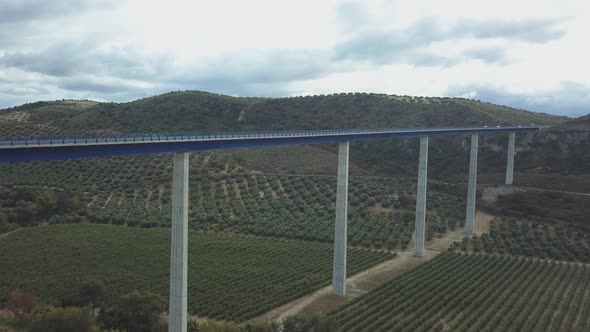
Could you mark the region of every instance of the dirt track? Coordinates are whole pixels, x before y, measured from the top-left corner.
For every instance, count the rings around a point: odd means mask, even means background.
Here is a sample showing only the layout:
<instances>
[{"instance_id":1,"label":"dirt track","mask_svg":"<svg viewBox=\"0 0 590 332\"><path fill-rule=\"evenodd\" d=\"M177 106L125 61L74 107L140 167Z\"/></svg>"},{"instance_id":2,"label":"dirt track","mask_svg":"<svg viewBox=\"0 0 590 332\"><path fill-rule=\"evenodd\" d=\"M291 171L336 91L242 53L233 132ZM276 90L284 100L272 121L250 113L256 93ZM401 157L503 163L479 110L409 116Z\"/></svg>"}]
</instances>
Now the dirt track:
<instances>
[{"instance_id":1,"label":"dirt track","mask_svg":"<svg viewBox=\"0 0 590 332\"><path fill-rule=\"evenodd\" d=\"M21 230L23 228L21 227L19 228L18 228L12 231L2 234L0 234L0 238L5 237L9 235L17 232Z\"/></svg>"},{"instance_id":2,"label":"dirt track","mask_svg":"<svg viewBox=\"0 0 590 332\"><path fill-rule=\"evenodd\" d=\"M327 286L313 293L276 308L265 314L256 318L260 320L275 320L280 321L286 317L298 314L314 314L325 313L333 310L342 304L347 302L365 293L390 280L398 275L419 265L433 258L438 254L447 250L454 241L461 241L464 236L462 229L458 229L444 235L442 238L436 238L428 242L424 257L415 257L412 250L399 253L395 258L384 262L367 270L352 276L347 279L347 292L346 296L342 297L331 294L331 286Z\"/></svg>"}]
</instances>

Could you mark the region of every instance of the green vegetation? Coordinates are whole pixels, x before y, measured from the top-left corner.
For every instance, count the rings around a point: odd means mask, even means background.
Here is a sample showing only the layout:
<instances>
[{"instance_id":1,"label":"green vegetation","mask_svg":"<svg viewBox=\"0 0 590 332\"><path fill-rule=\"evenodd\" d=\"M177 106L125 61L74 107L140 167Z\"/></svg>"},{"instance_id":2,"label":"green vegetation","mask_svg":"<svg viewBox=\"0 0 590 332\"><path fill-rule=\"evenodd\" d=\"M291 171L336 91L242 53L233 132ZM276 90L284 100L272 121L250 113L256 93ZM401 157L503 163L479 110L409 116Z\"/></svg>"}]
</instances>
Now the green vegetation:
<instances>
[{"instance_id":1,"label":"green vegetation","mask_svg":"<svg viewBox=\"0 0 590 332\"><path fill-rule=\"evenodd\" d=\"M87 308L73 307L69 307L67 308L52 308L43 314L38 324L39 328L33 328L32 331L55 332L85 332L98 331L92 318Z\"/></svg>"},{"instance_id":2,"label":"green vegetation","mask_svg":"<svg viewBox=\"0 0 590 332\"><path fill-rule=\"evenodd\" d=\"M586 298L590 288L590 265L584 264L556 262L520 257L445 253L411 271L400 276L342 307L331 315L344 331L493 331L515 330L538 331L586 331L590 329L590 303Z\"/></svg>"},{"instance_id":3,"label":"green vegetation","mask_svg":"<svg viewBox=\"0 0 590 332\"><path fill-rule=\"evenodd\" d=\"M8 318L0 319L0 330L5 331L49 332L98 332L99 330L96 325L95 321L88 308L75 307L59 308L48 306L50 307L40 307L34 312L27 314L23 314Z\"/></svg>"},{"instance_id":4,"label":"green vegetation","mask_svg":"<svg viewBox=\"0 0 590 332\"><path fill-rule=\"evenodd\" d=\"M44 129L54 134L71 134L108 132L114 133L210 131L319 129L363 127L415 126L419 123L424 126L439 126L450 125L535 123L549 125L564 122L564 118L462 99L440 98L437 102L427 103L417 98L402 99L382 94L357 93L281 98L248 98L232 97L197 91L168 93L127 103L99 103L63 101L34 103L2 111L0 131L10 135L26 134L25 128L35 129L30 135ZM18 121L22 127L9 128L10 121ZM14 115L26 113L25 117ZM360 111L364 116L358 117Z\"/></svg>"},{"instance_id":5,"label":"green vegetation","mask_svg":"<svg viewBox=\"0 0 590 332\"><path fill-rule=\"evenodd\" d=\"M121 295L137 290L153 293L166 299L168 295L169 281L169 231L161 229L144 229L107 225L81 224L41 226L23 229L0 239L0 252L6 253L0 263L0 294L4 297L11 288L37 293L43 301L59 305L78 295L78 288L90 280L100 280L104 285L105 294L104 301L107 306ZM191 232L189 236L189 312L210 318L240 321L257 316L279 305L309 293L330 283L333 251L331 245L309 242L236 236L228 236ZM356 249L350 249L348 253L348 275L358 272L394 256L388 253Z\"/></svg>"},{"instance_id":6,"label":"green vegetation","mask_svg":"<svg viewBox=\"0 0 590 332\"><path fill-rule=\"evenodd\" d=\"M528 174L520 173L516 175L515 182L515 186L553 190L558 190L582 193L590 193L590 173L586 174L569 175L559 174L542 174L534 173ZM478 184L498 185L504 183L505 179L505 171L504 173L486 174L478 175Z\"/></svg>"},{"instance_id":7,"label":"green vegetation","mask_svg":"<svg viewBox=\"0 0 590 332\"><path fill-rule=\"evenodd\" d=\"M35 103L0 111L0 136L55 134L104 134L158 132L190 132L280 130L309 129L445 126L534 124L545 125L558 125L568 119L458 98L429 98L356 93L286 98L237 98L195 91L169 93L128 103L100 103L65 101ZM552 131L548 134L518 136L521 154L517 167L527 171L549 164L548 172L584 173L577 162L589 145L587 136L582 142L566 140L560 131L556 137ZM417 140L391 140L386 142L360 142L351 145L351 171L357 166L372 175L391 176L415 176L417 157ZM468 149L464 148L468 137L435 138L431 142L432 157L429 173L434 178L464 178L468 167ZM481 172L501 172L504 166L506 135L487 135L480 146ZM326 170L324 165L302 167L301 163L286 165L276 162L279 167L265 166L263 170L288 168L288 172L325 174ZM273 149L266 149L257 156L246 156L245 159L257 158L275 163L270 156L274 154ZM322 145L318 147L332 155L337 151L333 145ZM553 156L557 153L567 153L560 159L564 161L559 163L546 156ZM300 152L297 148L284 147L284 151ZM563 150L562 140L568 148ZM528 147L534 147L529 154Z\"/></svg>"},{"instance_id":8,"label":"green vegetation","mask_svg":"<svg viewBox=\"0 0 590 332\"><path fill-rule=\"evenodd\" d=\"M494 214L509 217L557 226L561 225L570 227L581 232L590 233L590 225L588 222L588 216L590 216L590 197L588 196L546 191L534 191L515 191L511 194L503 196L499 195L494 206L486 206L486 209L491 210Z\"/></svg>"},{"instance_id":9,"label":"green vegetation","mask_svg":"<svg viewBox=\"0 0 590 332\"><path fill-rule=\"evenodd\" d=\"M0 165L0 184L15 184L20 187L4 189L6 200L0 201L0 212L8 216L24 214L30 224L48 219L50 223L78 223L83 218L92 222L147 227L169 227L171 215L171 159L169 155L159 155L154 157L134 157L11 165ZM335 176L267 176L247 171L237 160L222 154L208 154L198 153L191 156L190 189L190 224L192 228L205 231L237 233L311 240L331 243L333 238L336 180ZM351 177L349 188L350 205L349 212L349 236L351 245L391 250L407 248L413 232L415 203L414 198L415 184L412 179L361 177ZM429 194L429 210L427 235L429 239L459 225L463 217L464 193L455 186L437 183ZM56 212L48 218L46 214L28 213L44 205L43 195L58 196ZM64 188L73 198L66 202L63 193L57 191L53 194L46 189L34 189L40 186ZM71 212L73 203L80 208ZM67 208L69 212L61 212Z\"/></svg>"},{"instance_id":10,"label":"green vegetation","mask_svg":"<svg viewBox=\"0 0 590 332\"><path fill-rule=\"evenodd\" d=\"M154 294L135 291L129 294L125 294L111 301L109 306L99 306L100 310L97 318L95 315L94 308L98 302L95 296L102 295L102 284L92 281L80 286L79 290L80 296L90 295L92 301L83 303L79 306L72 306L67 304L62 307L57 307L50 304L40 303L38 298L31 293L22 293L17 290L11 290L8 294L6 307L13 313L13 317L8 316L0 317L0 329L10 327L19 331L42 332L99 332L97 325L106 330L101 330L107 332L123 331L132 332L148 332L167 331L167 321L161 317L164 308L163 300ZM87 299L81 298L82 302Z\"/></svg>"},{"instance_id":11,"label":"green vegetation","mask_svg":"<svg viewBox=\"0 0 590 332\"><path fill-rule=\"evenodd\" d=\"M164 300L155 294L149 293L142 293L136 291L122 296L117 299L107 308L101 310L97 319L100 326L110 329L120 329L126 331L133 332L154 331L161 320L161 314L164 310Z\"/></svg>"},{"instance_id":12,"label":"green vegetation","mask_svg":"<svg viewBox=\"0 0 590 332\"><path fill-rule=\"evenodd\" d=\"M8 187L4 188L0 187L0 234L12 231L19 226L32 226L49 219L52 221L59 219L68 222L79 222L83 219L73 213L78 213L80 206L80 199L78 195L70 195L61 190L52 190L44 188L34 187Z\"/></svg>"},{"instance_id":13,"label":"green vegetation","mask_svg":"<svg viewBox=\"0 0 590 332\"><path fill-rule=\"evenodd\" d=\"M32 308L40 302L56 306L35 314L34 323L46 330L63 329L63 322L76 321L80 330L94 329L96 308L100 327L133 329L163 324L158 316L168 295L170 203L172 165L170 154L132 157L0 165L0 233L45 222L51 224L22 229L0 239L0 251L6 253L0 263L0 303L15 304L19 316L33 315ZM334 218L336 151L334 145L323 145L191 154L190 165L189 311L197 316L234 322L190 323L200 331L276 331L277 326L238 324L330 283ZM326 319L290 318L283 323L283 331L332 330L338 325L344 330L483 330L586 330L590 330L589 267L590 251L587 220L590 202L582 196L571 197L552 193L517 193L499 198L492 212L537 221L545 225L508 222L492 224L490 234L465 239L452 247L472 254L446 253L343 307ZM563 119L464 99L411 97L359 93L287 98L237 98L201 92L176 92L128 103L98 103L87 101L40 102L0 111L0 136L55 134L118 134L123 133L317 129L363 127L445 126L530 124L563 125L537 134L518 135L517 167L526 173L524 184L561 185L560 189L587 191L590 162L590 136L584 128L585 118L567 122ZM351 175L349 190L349 275L394 257L389 251L408 248L414 230L415 186L418 145L415 139L380 142L358 142L351 145ZM465 188L431 180L428 193L427 240L463 224ZM432 139L429 172L430 179L462 180L467 175L469 146L466 136ZM480 140L480 176L504 173L506 136L487 135ZM140 311L144 314L131 323L127 314ZM538 258L575 261L571 263L543 261ZM102 224L138 226L134 228Z\"/></svg>"},{"instance_id":14,"label":"green vegetation","mask_svg":"<svg viewBox=\"0 0 590 332\"><path fill-rule=\"evenodd\" d=\"M491 221L489 234L484 233L480 236L467 237L460 243L455 243L450 250L456 250L517 255L571 261L590 262L590 237L588 233L575 232L565 227L553 227L535 223L521 223L512 220L503 222Z\"/></svg>"},{"instance_id":15,"label":"green vegetation","mask_svg":"<svg viewBox=\"0 0 590 332\"><path fill-rule=\"evenodd\" d=\"M559 126L562 128L569 129L586 131L590 131L590 114L588 114L588 115L577 118L566 122Z\"/></svg>"}]
</instances>

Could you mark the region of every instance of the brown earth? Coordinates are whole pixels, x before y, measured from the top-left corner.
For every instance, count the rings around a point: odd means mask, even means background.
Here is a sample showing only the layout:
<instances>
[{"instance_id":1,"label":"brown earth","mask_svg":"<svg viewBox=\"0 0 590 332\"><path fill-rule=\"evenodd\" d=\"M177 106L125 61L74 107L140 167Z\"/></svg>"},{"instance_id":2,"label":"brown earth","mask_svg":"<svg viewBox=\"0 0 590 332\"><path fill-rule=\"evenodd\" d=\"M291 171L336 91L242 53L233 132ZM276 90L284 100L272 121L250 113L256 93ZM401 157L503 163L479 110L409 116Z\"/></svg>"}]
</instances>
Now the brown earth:
<instances>
[{"instance_id":1,"label":"brown earth","mask_svg":"<svg viewBox=\"0 0 590 332\"><path fill-rule=\"evenodd\" d=\"M482 211L477 211L476 216L476 227L475 231L477 235L480 235L484 233L489 233L490 226L490 222L496 217L492 215Z\"/></svg>"}]
</instances>

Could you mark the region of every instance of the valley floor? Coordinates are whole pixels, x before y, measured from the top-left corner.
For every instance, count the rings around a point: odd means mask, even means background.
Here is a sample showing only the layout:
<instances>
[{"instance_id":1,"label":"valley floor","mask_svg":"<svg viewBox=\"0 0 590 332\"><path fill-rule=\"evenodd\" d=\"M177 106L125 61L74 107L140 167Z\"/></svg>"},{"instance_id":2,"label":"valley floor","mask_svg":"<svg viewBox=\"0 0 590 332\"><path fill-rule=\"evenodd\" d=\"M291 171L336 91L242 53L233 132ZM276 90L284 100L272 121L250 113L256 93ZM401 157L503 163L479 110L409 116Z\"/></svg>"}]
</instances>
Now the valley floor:
<instances>
[{"instance_id":1,"label":"valley floor","mask_svg":"<svg viewBox=\"0 0 590 332\"><path fill-rule=\"evenodd\" d=\"M299 314L314 314L327 313L336 309L341 305L350 301L368 292L402 274L430 260L439 254L447 251L453 242L460 242L465 236L461 228L448 232L439 238L435 238L427 243L425 257L415 257L413 251L403 251L395 257L369 269L347 278L347 295L343 297L333 295L331 286L327 286L308 295L276 308L257 318L262 321L273 320L280 321L284 318ZM484 212L478 211L477 216L477 228L476 232L478 235L489 230L489 223L494 217Z\"/></svg>"},{"instance_id":2,"label":"valley floor","mask_svg":"<svg viewBox=\"0 0 590 332\"><path fill-rule=\"evenodd\" d=\"M89 280L98 280L105 284L105 300L109 301L136 290L153 292L164 301L168 298L170 243L169 231L162 229L147 229L113 225L81 224L61 224L24 228L0 239L0 252L6 253L0 261L0 301L12 288L37 295L46 303L59 305L76 295L80 285ZM310 293L330 282L333 252L332 245L303 241L248 237L196 232L189 232L189 283L189 310L192 314L215 319L241 321L256 317L277 306ZM353 248L348 251L348 273L353 274L368 269L394 256L390 253Z\"/></svg>"}]
</instances>

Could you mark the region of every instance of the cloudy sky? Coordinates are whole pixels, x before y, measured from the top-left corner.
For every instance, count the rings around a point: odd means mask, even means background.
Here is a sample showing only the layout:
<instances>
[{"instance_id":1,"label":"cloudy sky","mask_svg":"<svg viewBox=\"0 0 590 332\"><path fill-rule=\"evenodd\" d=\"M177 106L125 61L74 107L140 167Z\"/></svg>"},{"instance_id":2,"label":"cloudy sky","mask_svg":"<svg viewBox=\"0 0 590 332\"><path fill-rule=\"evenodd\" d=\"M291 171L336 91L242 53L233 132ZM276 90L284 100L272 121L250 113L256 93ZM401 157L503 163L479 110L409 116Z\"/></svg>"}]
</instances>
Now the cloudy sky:
<instances>
[{"instance_id":1,"label":"cloudy sky","mask_svg":"<svg viewBox=\"0 0 590 332\"><path fill-rule=\"evenodd\" d=\"M222 0L196 1L103 0L87 1L61 0L0 0L0 108L34 101L68 98L108 101L127 101L174 90L197 89L238 96L284 96L358 91L425 96L461 96L543 112L576 116L590 113L590 0L553 0L375 1L302 0L294 1L266 0L230 1Z\"/></svg>"}]
</instances>

